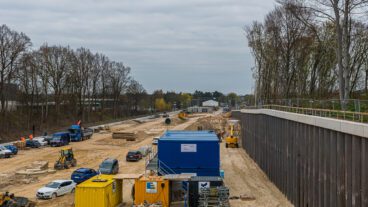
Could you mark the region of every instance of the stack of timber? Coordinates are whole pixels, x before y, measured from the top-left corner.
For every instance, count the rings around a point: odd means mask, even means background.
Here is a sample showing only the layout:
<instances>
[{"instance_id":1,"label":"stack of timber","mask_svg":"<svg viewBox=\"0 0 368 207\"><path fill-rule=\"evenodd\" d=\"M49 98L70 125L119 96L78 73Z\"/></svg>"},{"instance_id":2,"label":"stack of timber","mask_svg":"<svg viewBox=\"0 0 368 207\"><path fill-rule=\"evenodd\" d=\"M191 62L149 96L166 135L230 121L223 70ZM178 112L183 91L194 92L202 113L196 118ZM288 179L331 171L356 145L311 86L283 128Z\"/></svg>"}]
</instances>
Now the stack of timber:
<instances>
[{"instance_id":1,"label":"stack of timber","mask_svg":"<svg viewBox=\"0 0 368 207\"><path fill-rule=\"evenodd\" d=\"M133 132L113 132L112 137L114 139L124 139L128 141L135 141L137 138L137 133Z\"/></svg>"}]
</instances>

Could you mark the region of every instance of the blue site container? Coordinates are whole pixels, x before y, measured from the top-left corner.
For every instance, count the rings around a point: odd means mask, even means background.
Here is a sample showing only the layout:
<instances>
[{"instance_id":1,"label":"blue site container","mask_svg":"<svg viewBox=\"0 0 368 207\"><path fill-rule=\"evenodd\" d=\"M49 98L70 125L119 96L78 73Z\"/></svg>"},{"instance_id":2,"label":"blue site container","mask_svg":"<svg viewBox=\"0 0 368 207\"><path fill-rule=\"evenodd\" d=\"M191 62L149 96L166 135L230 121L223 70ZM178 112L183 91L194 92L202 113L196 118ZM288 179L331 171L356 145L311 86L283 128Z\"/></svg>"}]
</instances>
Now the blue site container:
<instances>
[{"instance_id":1,"label":"blue site container","mask_svg":"<svg viewBox=\"0 0 368 207\"><path fill-rule=\"evenodd\" d=\"M161 164L159 168L169 168L178 173L197 173L198 176L219 176L220 160L219 140L216 134L212 131L168 131L158 140L158 158Z\"/></svg>"}]
</instances>

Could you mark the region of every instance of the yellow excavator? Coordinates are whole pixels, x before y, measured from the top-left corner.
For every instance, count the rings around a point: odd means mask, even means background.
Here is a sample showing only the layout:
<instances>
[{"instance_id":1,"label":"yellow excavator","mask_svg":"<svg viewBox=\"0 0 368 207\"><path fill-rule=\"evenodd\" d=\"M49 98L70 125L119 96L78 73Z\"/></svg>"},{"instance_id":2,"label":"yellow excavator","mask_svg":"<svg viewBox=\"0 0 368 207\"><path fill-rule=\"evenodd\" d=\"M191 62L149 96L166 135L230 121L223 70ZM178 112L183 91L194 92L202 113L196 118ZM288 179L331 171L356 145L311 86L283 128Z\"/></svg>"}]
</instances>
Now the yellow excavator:
<instances>
[{"instance_id":1,"label":"yellow excavator","mask_svg":"<svg viewBox=\"0 0 368 207\"><path fill-rule=\"evenodd\" d=\"M31 202L28 198L22 197L15 197L14 194L10 194L9 192L5 192L5 193L0 192L0 207L35 207L36 205L36 203L32 201Z\"/></svg>"},{"instance_id":2,"label":"yellow excavator","mask_svg":"<svg viewBox=\"0 0 368 207\"><path fill-rule=\"evenodd\" d=\"M75 167L77 164L77 160L75 159L73 151L71 147L66 147L62 149L61 148L60 155L59 159L55 162L54 167L54 169L59 170L65 169L69 169L71 167Z\"/></svg>"},{"instance_id":3,"label":"yellow excavator","mask_svg":"<svg viewBox=\"0 0 368 207\"><path fill-rule=\"evenodd\" d=\"M230 147L231 148L238 148L239 146L239 141L238 143L240 132L240 125L238 120L228 120L227 125L228 133L225 139L225 144L226 148Z\"/></svg>"}]
</instances>

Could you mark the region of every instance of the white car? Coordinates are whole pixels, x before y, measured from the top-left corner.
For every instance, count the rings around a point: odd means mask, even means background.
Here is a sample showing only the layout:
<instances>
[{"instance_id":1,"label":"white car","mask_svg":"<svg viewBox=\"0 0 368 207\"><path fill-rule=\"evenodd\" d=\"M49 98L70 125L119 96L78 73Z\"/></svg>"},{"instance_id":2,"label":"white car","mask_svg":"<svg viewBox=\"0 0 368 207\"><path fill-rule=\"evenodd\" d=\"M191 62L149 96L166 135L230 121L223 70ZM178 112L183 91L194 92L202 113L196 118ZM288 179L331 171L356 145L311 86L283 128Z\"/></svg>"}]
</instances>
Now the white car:
<instances>
[{"instance_id":1,"label":"white car","mask_svg":"<svg viewBox=\"0 0 368 207\"><path fill-rule=\"evenodd\" d=\"M40 188L37 192L36 197L40 199L44 199L55 198L58 196L60 196L68 193L72 193L75 191L76 183L72 180L54 180L46 185L45 187Z\"/></svg>"},{"instance_id":2,"label":"white car","mask_svg":"<svg viewBox=\"0 0 368 207\"><path fill-rule=\"evenodd\" d=\"M0 146L0 158L7 158L11 157L12 153L12 152L3 146Z\"/></svg>"},{"instance_id":3,"label":"white car","mask_svg":"<svg viewBox=\"0 0 368 207\"><path fill-rule=\"evenodd\" d=\"M46 146L48 143L44 137L36 137L32 139L40 143L41 146Z\"/></svg>"}]
</instances>

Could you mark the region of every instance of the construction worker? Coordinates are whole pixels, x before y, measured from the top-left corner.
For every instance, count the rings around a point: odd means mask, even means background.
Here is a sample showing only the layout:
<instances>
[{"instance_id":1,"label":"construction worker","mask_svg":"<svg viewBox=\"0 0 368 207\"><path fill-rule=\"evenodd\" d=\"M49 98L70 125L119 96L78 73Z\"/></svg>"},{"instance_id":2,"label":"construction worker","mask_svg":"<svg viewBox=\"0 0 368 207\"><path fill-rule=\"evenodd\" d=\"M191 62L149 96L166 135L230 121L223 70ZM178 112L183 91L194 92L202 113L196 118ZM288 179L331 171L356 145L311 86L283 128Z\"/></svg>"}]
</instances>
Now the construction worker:
<instances>
[{"instance_id":1,"label":"construction worker","mask_svg":"<svg viewBox=\"0 0 368 207\"><path fill-rule=\"evenodd\" d=\"M33 140L33 134L30 134L29 137L30 140Z\"/></svg>"},{"instance_id":2,"label":"construction worker","mask_svg":"<svg viewBox=\"0 0 368 207\"><path fill-rule=\"evenodd\" d=\"M24 142L26 141L25 137L21 137L21 141Z\"/></svg>"}]
</instances>

